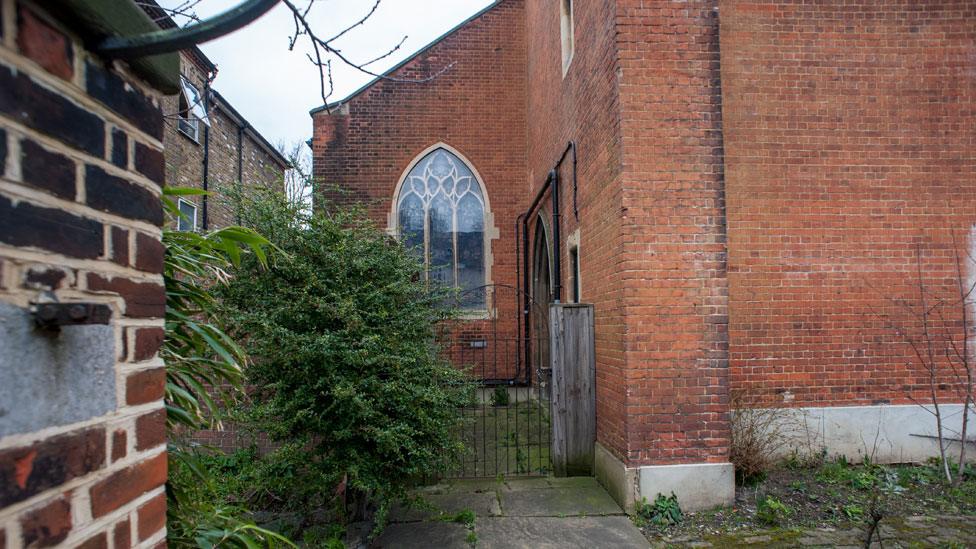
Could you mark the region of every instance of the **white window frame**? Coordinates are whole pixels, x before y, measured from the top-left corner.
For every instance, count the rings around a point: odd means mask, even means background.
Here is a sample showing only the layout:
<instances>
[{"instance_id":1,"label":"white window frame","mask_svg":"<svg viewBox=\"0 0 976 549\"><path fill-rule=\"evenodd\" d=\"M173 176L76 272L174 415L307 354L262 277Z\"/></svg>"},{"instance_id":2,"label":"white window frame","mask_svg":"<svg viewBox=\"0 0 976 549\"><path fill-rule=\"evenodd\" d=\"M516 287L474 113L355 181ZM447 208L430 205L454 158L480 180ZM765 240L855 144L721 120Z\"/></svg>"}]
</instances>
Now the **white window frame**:
<instances>
[{"instance_id":1,"label":"white window frame","mask_svg":"<svg viewBox=\"0 0 976 549\"><path fill-rule=\"evenodd\" d=\"M181 75L181 86L180 97L186 105L186 108L179 107L177 123L178 131L195 142L199 143L199 126L201 121L205 124L209 126L209 118L204 104L203 106L204 99L197 87L190 82L186 77ZM192 102L191 97L196 97Z\"/></svg>"},{"instance_id":2,"label":"white window frame","mask_svg":"<svg viewBox=\"0 0 976 549\"><path fill-rule=\"evenodd\" d=\"M188 231L192 232L197 230L197 218L198 208L196 204L190 201L180 198L178 201L178 210L180 214L177 220L177 230L182 231ZM184 204L192 208L193 214L192 219L188 221L184 216L183 208ZM182 226L185 221L191 223L191 228L187 229Z\"/></svg>"},{"instance_id":3,"label":"white window frame","mask_svg":"<svg viewBox=\"0 0 976 549\"><path fill-rule=\"evenodd\" d=\"M565 77L573 60L575 51L574 0L560 0L560 38L562 58L562 75Z\"/></svg>"}]
</instances>

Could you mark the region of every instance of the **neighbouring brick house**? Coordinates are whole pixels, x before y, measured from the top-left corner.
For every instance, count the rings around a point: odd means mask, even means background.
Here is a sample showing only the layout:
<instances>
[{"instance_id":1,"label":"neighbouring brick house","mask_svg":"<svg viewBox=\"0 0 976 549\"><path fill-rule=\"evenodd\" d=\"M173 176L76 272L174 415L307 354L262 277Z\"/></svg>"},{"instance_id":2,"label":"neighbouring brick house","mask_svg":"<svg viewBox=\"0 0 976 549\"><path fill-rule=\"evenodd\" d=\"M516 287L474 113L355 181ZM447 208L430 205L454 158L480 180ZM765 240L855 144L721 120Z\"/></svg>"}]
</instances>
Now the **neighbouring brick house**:
<instances>
[{"instance_id":1,"label":"neighbouring brick house","mask_svg":"<svg viewBox=\"0 0 976 549\"><path fill-rule=\"evenodd\" d=\"M57 3L4 0L0 1L0 283L0 548L58 546L91 547L165 546L166 498L164 488L167 469L163 364L156 352L163 338L164 304L161 188L164 182L164 95L179 91L177 55L139 59L128 65L107 62L84 46L109 34L153 31L153 23L130 1Z\"/></svg>"},{"instance_id":2,"label":"neighbouring brick house","mask_svg":"<svg viewBox=\"0 0 976 549\"><path fill-rule=\"evenodd\" d=\"M539 302L581 300L595 305L597 430L595 473L621 504L675 490L686 509L731 502L734 494L730 461L730 393L743 393L762 405L800 409L813 446L853 456L874 450L877 461L911 461L938 453L931 437L935 422L913 399L925 399L928 385L909 346L876 315L904 315L891 301L918 297L917 264L932 295L952 296L956 282L954 254L972 250L976 217L976 0L824 0L673 0L645 1L499 0L388 72L343 100L312 111L314 174L323 187L342 190L317 196L328 204L365 203L376 223L426 250L432 275L468 288L518 286ZM477 297L468 305L473 319L493 317L516 334L517 305ZM940 378L940 395L955 427L963 414L959 396ZM405 82L442 71L423 84Z\"/></svg>"},{"instance_id":3,"label":"neighbouring brick house","mask_svg":"<svg viewBox=\"0 0 976 549\"><path fill-rule=\"evenodd\" d=\"M290 168L289 161L210 85L218 73L216 65L195 46L180 52L181 91L164 99L165 128L164 139L166 165L165 181L168 186L200 188L211 192L211 196L190 196L180 198L181 210L188 219L181 222L181 227L205 230L229 226L238 222L231 203L221 192L242 182L246 185L283 185L285 172ZM162 29L174 28L177 24L151 0L145 0L139 4Z\"/></svg>"}]
</instances>

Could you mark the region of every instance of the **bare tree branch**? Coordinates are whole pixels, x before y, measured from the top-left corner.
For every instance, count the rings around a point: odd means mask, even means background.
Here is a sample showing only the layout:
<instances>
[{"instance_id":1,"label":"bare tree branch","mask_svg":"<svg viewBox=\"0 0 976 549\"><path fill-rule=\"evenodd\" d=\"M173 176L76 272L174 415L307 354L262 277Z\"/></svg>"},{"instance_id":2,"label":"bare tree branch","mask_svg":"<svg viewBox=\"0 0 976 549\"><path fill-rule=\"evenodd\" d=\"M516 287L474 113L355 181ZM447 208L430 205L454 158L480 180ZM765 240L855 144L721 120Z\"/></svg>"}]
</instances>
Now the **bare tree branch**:
<instances>
[{"instance_id":1,"label":"bare tree branch","mask_svg":"<svg viewBox=\"0 0 976 549\"><path fill-rule=\"evenodd\" d=\"M952 231L952 240L956 270L956 275L961 304L960 308L961 314L963 336L962 363L966 377L962 423L960 437L962 441L956 478L956 483L961 482L964 474L966 458L966 443L968 432L968 407L974 396L974 375L969 346L969 324L968 297L972 291L972 287L967 291L964 285L962 266L954 231Z\"/></svg>"},{"instance_id":2,"label":"bare tree branch","mask_svg":"<svg viewBox=\"0 0 976 549\"><path fill-rule=\"evenodd\" d=\"M325 41L330 43L346 34L355 28L364 24L376 11L380 4L381 0L377 0L367 14L358 21L352 25L351 25ZM303 14L304 17L308 13L314 0L311 0L308 7Z\"/></svg>"},{"instance_id":3,"label":"bare tree branch","mask_svg":"<svg viewBox=\"0 0 976 549\"><path fill-rule=\"evenodd\" d=\"M391 49L385 53L362 64L363 68L377 62L388 57L400 49L405 42L408 36L404 36L398 44Z\"/></svg>"},{"instance_id":4,"label":"bare tree branch","mask_svg":"<svg viewBox=\"0 0 976 549\"><path fill-rule=\"evenodd\" d=\"M963 468L958 466L954 476L949 466L947 433L956 434L965 442L969 432L968 409L976 405L976 370L969 342L971 324L969 316L970 298L976 286L964 279L963 258L953 231L951 237L955 271L950 278L955 287L951 289L956 295L950 298L937 296L927 288L922 266L923 252L920 245L916 245L915 282L917 297L914 305L907 301L886 297L887 302L904 318L911 319L909 328L897 324L891 315L871 309L873 314L881 320L882 324L908 345L926 378L927 392L926 403L919 402L914 393L918 388L914 386L908 392L908 399L934 416L943 473L947 482L958 485L962 478ZM959 434L946 423L945 411L939 400L954 392L963 402L963 417ZM958 458L960 464L966 461L966 444L962 442ZM967 250L966 256L972 263L976 263ZM939 286L946 290L951 288Z\"/></svg>"},{"instance_id":5,"label":"bare tree branch","mask_svg":"<svg viewBox=\"0 0 976 549\"><path fill-rule=\"evenodd\" d=\"M333 59L363 74L385 81L408 83L425 83L433 80L450 70L456 63L450 62L424 77L408 78L396 77L374 71L370 67L374 64L389 57L400 50L408 38L405 34L397 43L384 53L365 61L357 61L343 51L336 45L337 41L355 29L363 26L377 12L382 0L375 0L368 11L356 21L327 38L322 37L316 33L309 21L309 16L317 0L307 0L303 7L298 7L299 0L280 0L292 14L294 27L288 38L288 50L293 51L298 42L305 38L312 51L306 55L311 64L319 70L320 97L326 106L335 89L333 74ZM156 19L157 24L166 19L181 17L188 19L187 24L201 21L193 9L203 0L184 0L173 8L164 8L146 0L134 0L141 6L161 11L164 15Z\"/></svg>"},{"instance_id":6,"label":"bare tree branch","mask_svg":"<svg viewBox=\"0 0 976 549\"><path fill-rule=\"evenodd\" d=\"M379 7L381 0L377 0L363 17L329 38L322 38L316 33L307 19L315 0L310 0L304 9L298 7L293 0L282 0L283 4L288 7L292 14L295 27L289 39L289 50L293 49L302 36L306 37L313 51L307 55L310 62L320 71L320 93L323 103L327 105L334 90L333 67L329 57L333 57L343 64L369 76L386 81L412 83L424 83L435 79L451 69L455 63L449 63L425 77L417 78L401 78L375 72L367 67L390 56L401 48L407 39L406 35L394 46L385 53L365 62L358 62L352 59L333 43L355 28L363 26Z\"/></svg>"},{"instance_id":7,"label":"bare tree branch","mask_svg":"<svg viewBox=\"0 0 976 549\"><path fill-rule=\"evenodd\" d=\"M142 0L134 0L137 6L150 8L154 10L159 10L163 12L162 16L153 18L153 22L158 24L163 21L169 19L177 24L176 19L180 17L186 18L187 20L184 26L202 21L193 9L203 0L186 0L177 6L172 8L166 8L159 5L154 2L149 2Z\"/></svg>"}]
</instances>

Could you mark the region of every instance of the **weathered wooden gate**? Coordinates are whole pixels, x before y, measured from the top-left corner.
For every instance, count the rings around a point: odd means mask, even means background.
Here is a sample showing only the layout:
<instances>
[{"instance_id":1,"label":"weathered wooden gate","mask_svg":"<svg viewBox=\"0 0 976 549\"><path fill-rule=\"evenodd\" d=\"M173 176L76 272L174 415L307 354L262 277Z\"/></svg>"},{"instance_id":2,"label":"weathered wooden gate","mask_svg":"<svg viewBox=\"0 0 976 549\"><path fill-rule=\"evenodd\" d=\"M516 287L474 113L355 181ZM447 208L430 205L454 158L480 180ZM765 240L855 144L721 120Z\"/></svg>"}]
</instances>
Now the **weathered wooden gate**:
<instances>
[{"instance_id":1,"label":"weathered wooden gate","mask_svg":"<svg viewBox=\"0 0 976 549\"><path fill-rule=\"evenodd\" d=\"M553 471L556 476L592 475L596 432L596 423L594 325L593 306L584 304L567 304L553 303L550 307L551 400L552 441L551 448Z\"/></svg>"}]
</instances>

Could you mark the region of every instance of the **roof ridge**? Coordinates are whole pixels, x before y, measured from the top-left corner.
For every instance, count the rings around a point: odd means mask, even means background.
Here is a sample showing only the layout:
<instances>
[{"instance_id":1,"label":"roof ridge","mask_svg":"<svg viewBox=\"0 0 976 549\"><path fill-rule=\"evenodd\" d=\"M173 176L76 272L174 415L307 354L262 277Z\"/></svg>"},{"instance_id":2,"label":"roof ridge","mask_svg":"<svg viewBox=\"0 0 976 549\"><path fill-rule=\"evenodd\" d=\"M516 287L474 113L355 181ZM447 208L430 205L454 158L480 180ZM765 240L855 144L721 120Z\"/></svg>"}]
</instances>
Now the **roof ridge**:
<instances>
[{"instance_id":1,"label":"roof ridge","mask_svg":"<svg viewBox=\"0 0 976 549\"><path fill-rule=\"evenodd\" d=\"M224 109L229 112L224 113L229 116L237 119L236 125L243 131L251 133L256 139L259 145L266 149L266 152L282 165L285 170L291 167L291 162L259 131L231 104L229 100L213 87L208 88L216 100L217 108Z\"/></svg>"},{"instance_id":2,"label":"roof ridge","mask_svg":"<svg viewBox=\"0 0 976 549\"><path fill-rule=\"evenodd\" d=\"M309 111L311 115L337 107L351 100L377 83L392 74L455 33L504 2L506 0L493 0L492 3L473 14L433 40L403 60L374 78L342 99L319 106Z\"/></svg>"}]
</instances>

